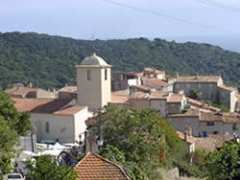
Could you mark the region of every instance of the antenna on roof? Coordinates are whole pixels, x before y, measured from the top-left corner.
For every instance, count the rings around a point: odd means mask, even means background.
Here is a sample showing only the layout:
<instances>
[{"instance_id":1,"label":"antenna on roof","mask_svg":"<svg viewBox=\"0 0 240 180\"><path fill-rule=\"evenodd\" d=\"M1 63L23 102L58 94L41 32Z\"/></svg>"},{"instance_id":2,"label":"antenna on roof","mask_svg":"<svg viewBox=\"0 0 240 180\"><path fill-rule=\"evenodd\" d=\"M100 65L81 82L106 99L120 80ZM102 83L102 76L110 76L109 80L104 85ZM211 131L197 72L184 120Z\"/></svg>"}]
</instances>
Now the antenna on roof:
<instances>
[{"instance_id":1,"label":"antenna on roof","mask_svg":"<svg viewBox=\"0 0 240 180\"><path fill-rule=\"evenodd\" d=\"M98 49L96 48L94 40L95 42L95 39L96 41L95 36L93 33L90 39L92 42L92 51L93 53L92 54L93 56L96 55L95 51L96 53Z\"/></svg>"}]
</instances>

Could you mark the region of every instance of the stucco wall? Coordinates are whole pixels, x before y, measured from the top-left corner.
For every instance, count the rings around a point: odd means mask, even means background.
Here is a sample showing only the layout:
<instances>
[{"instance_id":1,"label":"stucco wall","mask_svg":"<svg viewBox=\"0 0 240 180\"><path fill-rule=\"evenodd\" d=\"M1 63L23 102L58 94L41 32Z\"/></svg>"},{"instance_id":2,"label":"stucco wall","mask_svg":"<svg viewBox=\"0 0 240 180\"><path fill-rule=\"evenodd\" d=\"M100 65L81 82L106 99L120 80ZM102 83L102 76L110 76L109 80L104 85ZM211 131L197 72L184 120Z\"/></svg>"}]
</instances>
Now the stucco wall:
<instances>
[{"instance_id":1,"label":"stucco wall","mask_svg":"<svg viewBox=\"0 0 240 180\"><path fill-rule=\"evenodd\" d=\"M184 132L190 127L191 127L192 131L192 135L194 136L198 136L199 134L199 125L198 116L181 116L175 117L172 116L168 117L169 122L179 131Z\"/></svg>"},{"instance_id":2,"label":"stucco wall","mask_svg":"<svg viewBox=\"0 0 240 180\"><path fill-rule=\"evenodd\" d=\"M90 110L95 110L104 106L111 100L111 69L107 68L108 79L106 81L104 76L105 72L105 68L96 68L78 67L77 70L77 77L78 97L78 104L84 106L88 106ZM90 76L90 80L87 79L87 70L89 70L91 75Z\"/></svg>"},{"instance_id":3,"label":"stucco wall","mask_svg":"<svg viewBox=\"0 0 240 180\"><path fill-rule=\"evenodd\" d=\"M209 83L197 82L175 82L173 87L173 91L176 93L183 90L187 97L188 96L191 94L191 91L195 91L200 92L200 99L207 100L209 100L216 101L217 99L218 94L217 83L213 83L207 82Z\"/></svg>"},{"instance_id":4,"label":"stucco wall","mask_svg":"<svg viewBox=\"0 0 240 180\"><path fill-rule=\"evenodd\" d=\"M74 128L74 117L72 116L58 116L50 114L46 114L32 113L31 116L32 123L36 131L37 137L38 142L48 140L55 141L58 139L60 143L72 143L75 141ZM47 121L49 124L49 132L46 131L46 125Z\"/></svg>"},{"instance_id":5,"label":"stucco wall","mask_svg":"<svg viewBox=\"0 0 240 180\"><path fill-rule=\"evenodd\" d=\"M80 140L83 141L85 137L84 136L84 132L86 131L87 127L85 122L88 118L92 116L92 113L91 115L89 111L88 113L88 109L87 107L83 109L79 112L74 115L74 132L75 140L78 141ZM79 139L79 135L81 135L81 139Z\"/></svg>"}]
</instances>

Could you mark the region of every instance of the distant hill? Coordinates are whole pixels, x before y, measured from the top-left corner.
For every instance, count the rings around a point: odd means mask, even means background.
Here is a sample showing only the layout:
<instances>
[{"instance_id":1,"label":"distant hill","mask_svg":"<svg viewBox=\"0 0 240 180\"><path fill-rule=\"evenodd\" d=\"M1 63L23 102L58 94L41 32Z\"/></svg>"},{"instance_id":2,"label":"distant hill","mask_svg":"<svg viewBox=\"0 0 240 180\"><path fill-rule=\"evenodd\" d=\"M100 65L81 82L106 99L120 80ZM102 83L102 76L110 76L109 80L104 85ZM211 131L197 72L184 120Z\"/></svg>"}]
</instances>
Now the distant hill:
<instances>
[{"instance_id":1,"label":"distant hill","mask_svg":"<svg viewBox=\"0 0 240 180\"><path fill-rule=\"evenodd\" d=\"M142 70L145 66L155 67L160 69L164 69L173 74L179 73L180 74L212 74L223 75L224 79L232 84L236 85L240 85L240 54L224 50L219 47L206 44L201 44L189 42L183 43L170 42L159 39L149 40L144 38L120 40L96 40L92 41L84 40L78 40L56 36L50 36L45 34L29 33L22 33L14 32L12 33L0 33L0 86L3 88L12 83L21 82L26 83L30 81L34 84L45 88L60 87L67 83L75 83L75 65L80 63L84 57L90 55L94 51L105 58L107 62L113 65L114 70L127 71L135 71Z\"/></svg>"}]
</instances>

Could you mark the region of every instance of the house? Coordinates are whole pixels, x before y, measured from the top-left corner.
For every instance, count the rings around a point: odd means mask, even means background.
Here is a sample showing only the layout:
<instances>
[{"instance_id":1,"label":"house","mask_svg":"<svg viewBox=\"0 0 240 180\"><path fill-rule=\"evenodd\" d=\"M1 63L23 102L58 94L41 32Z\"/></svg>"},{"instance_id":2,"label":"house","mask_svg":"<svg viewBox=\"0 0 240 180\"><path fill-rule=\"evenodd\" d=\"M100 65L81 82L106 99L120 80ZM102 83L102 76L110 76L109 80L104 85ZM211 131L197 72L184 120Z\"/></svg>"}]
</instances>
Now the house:
<instances>
[{"instance_id":1,"label":"house","mask_svg":"<svg viewBox=\"0 0 240 180\"><path fill-rule=\"evenodd\" d=\"M15 106L19 112L29 112L34 132L37 136L37 142L55 142L57 141L61 143L72 143L82 141L84 137L84 133L86 129L85 121L93 115L87 110L89 109L85 106L73 105L72 106L71 101L59 99L41 99L19 98L12 98L13 102Z\"/></svg>"},{"instance_id":2,"label":"house","mask_svg":"<svg viewBox=\"0 0 240 180\"><path fill-rule=\"evenodd\" d=\"M143 73L143 77L150 78L152 78L162 80L166 80L166 75L165 71L161 71L157 69L153 68L146 67L145 69L144 67Z\"/></svg>"},{"instance_id":3,"label":"house","mask_svg":"<svg viewBox=\"0 0 240 180\"><path fill-rule=\"evenodd\" d=\"M191 97L194 92L197 96L197 99L206 101L210 101L213 103L218 103L218 104L226 106L229 110L230 112L234 112L236 108L237 98L237 89L224 85L223 80L220 76L200 76L196 75L198 76L181 76L177 77L173 85L173 90L175 93L180 91L184 91L185 95L189 97Z\"/></svg>"},{"instance_id":4,"label":"house","mask_svg":"<svg viewBox=\"0 0 240 180\"><path fill-rule=\"evenodd\" d=\"M110 180L130 180L130 179L124 169L120 166L106 159L99 155L92 153L88 152L82 159L74 168L74 169L77 174L77 180L105 180L103 179Z\"/></svg>"},{"instance_id":5,"label":"house","mask_svg":"<svg viewBox=\"0 0 240 180\"><path fill-rule=\"evenodd\" d=\"M138 108L138 109L149 108L157 111L164 117L165 117L170 114L178 114L182 112L187 104L187 102L186 98L183 94L179 93L179 94L165 92L159 91L154 91L150 93L138 92L132 93L129 97L128 101L128 105L131 107Z\"/></svg>"},{"instance_id":6,"label":"house","mask_svg":"<svg viewBox=\"0 0 240 180\"><path fill-rule=\"evenodd\" d=\"M173 114L169 116L168 115L168 119L173 126L179 131L184 132L188 129L190 128L193 136L199 136L206 137L212 134L222 134L222 135L227 133L230 134L239 134L240 132L240 115L236 113L230 113L210 112L202 111L198 109L189 109L187 112L179 114Z\"/></svg>"},{"instance_id":7,"label":"house","mask_svg":"<svg viewBox=\"0 0 240 180\"><path fill-rule=\"evenodd\" d=\"M34 132L37 136L37 142L45 142L49 141L53 142L58 141L61 143L73 143L81 141L84 139L84 133L86 130L86 125L85 121L96 111L102 108L110 102L112 97L111 90L111 66L106 63L103 59L95 54L93 54L83 60L81 64L76 66L77 72L77 86L66 86L58 91L58 98L41 98L38 96L30 98L24 94L29 94L30 88L18 88L15 94L22 94L22 96L11 96L17 110L21 112L29 112L30 114Z\"/></svg>"}]
</instances>

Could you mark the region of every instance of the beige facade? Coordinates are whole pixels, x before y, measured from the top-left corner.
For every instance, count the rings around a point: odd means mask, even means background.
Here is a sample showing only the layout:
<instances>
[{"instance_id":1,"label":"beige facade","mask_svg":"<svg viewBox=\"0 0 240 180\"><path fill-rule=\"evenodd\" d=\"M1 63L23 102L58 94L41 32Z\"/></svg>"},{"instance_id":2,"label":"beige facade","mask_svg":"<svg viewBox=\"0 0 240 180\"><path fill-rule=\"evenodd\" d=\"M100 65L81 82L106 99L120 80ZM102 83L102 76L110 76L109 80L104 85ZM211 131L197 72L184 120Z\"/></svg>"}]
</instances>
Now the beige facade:
<instances>
[{"instance_id":1,"label":"beige facade","mask_svg":"<svg viewBox=\"0 0 240 180\"><path fill-rule=\"evenodd\" d=\"M236 115L227 115L229 114L224 115L211 113L205 113L201 112L190 115L186 114L178 114L169 116L168 118L172 125L179 131L184 132L187 130L191 129L191 132L193 136L207 136L213 134L221 134L223 135L227 133L230 134L236 133L239 134L240 132L240 120L238 116Z\"/></svg>"},{"instance_id":2,"label":"beige facade","mask_svg":"<svg viewBox=\"0 0 240 180\"><path fill-rule=\"evenodd\" d=\"M197 92L198 94L198 99L203 100L210 101L214 103L218 103L228 107L230 112L234 112L236 108L237 96L237 90L233 88L225 86L221 77L219 76L181 76L183 77L178 77L174 83L173 90L174 92L178 92L182 90L187 95L185 96L190 96L192 92Z\"/></svg>"},{"instance_id":3,"label":"beige facade","mask_svg":"<svg viewBox=\"0 0 240 180\"><path fill-rule=\"evenodd\" d=\"M106 105L111 101L111 66L106 63L103 59L94 54L93 55L84 59L83 61L80 65L76 66L77 70L77 76L78 98L78 104L81 105L88 106L90 110L94 111L102 108Z\"/></svg>"},{"instance_id":4,"label":"beige facade","mask_svg":"<svg viewBox=\"0 0 240 180\"><path fill-rule=\"evenodd\" d=\"M90 115L88 112L87 106L80 111L74 114L70 115L44 114L46 113L31 113L31 120L36 133L38 142L50 141L54 142L58 140L61 143L75 143L84 138L84 133L86 129L86 125L85 122L88 118Z\"/></svg>"}]
</instances>

